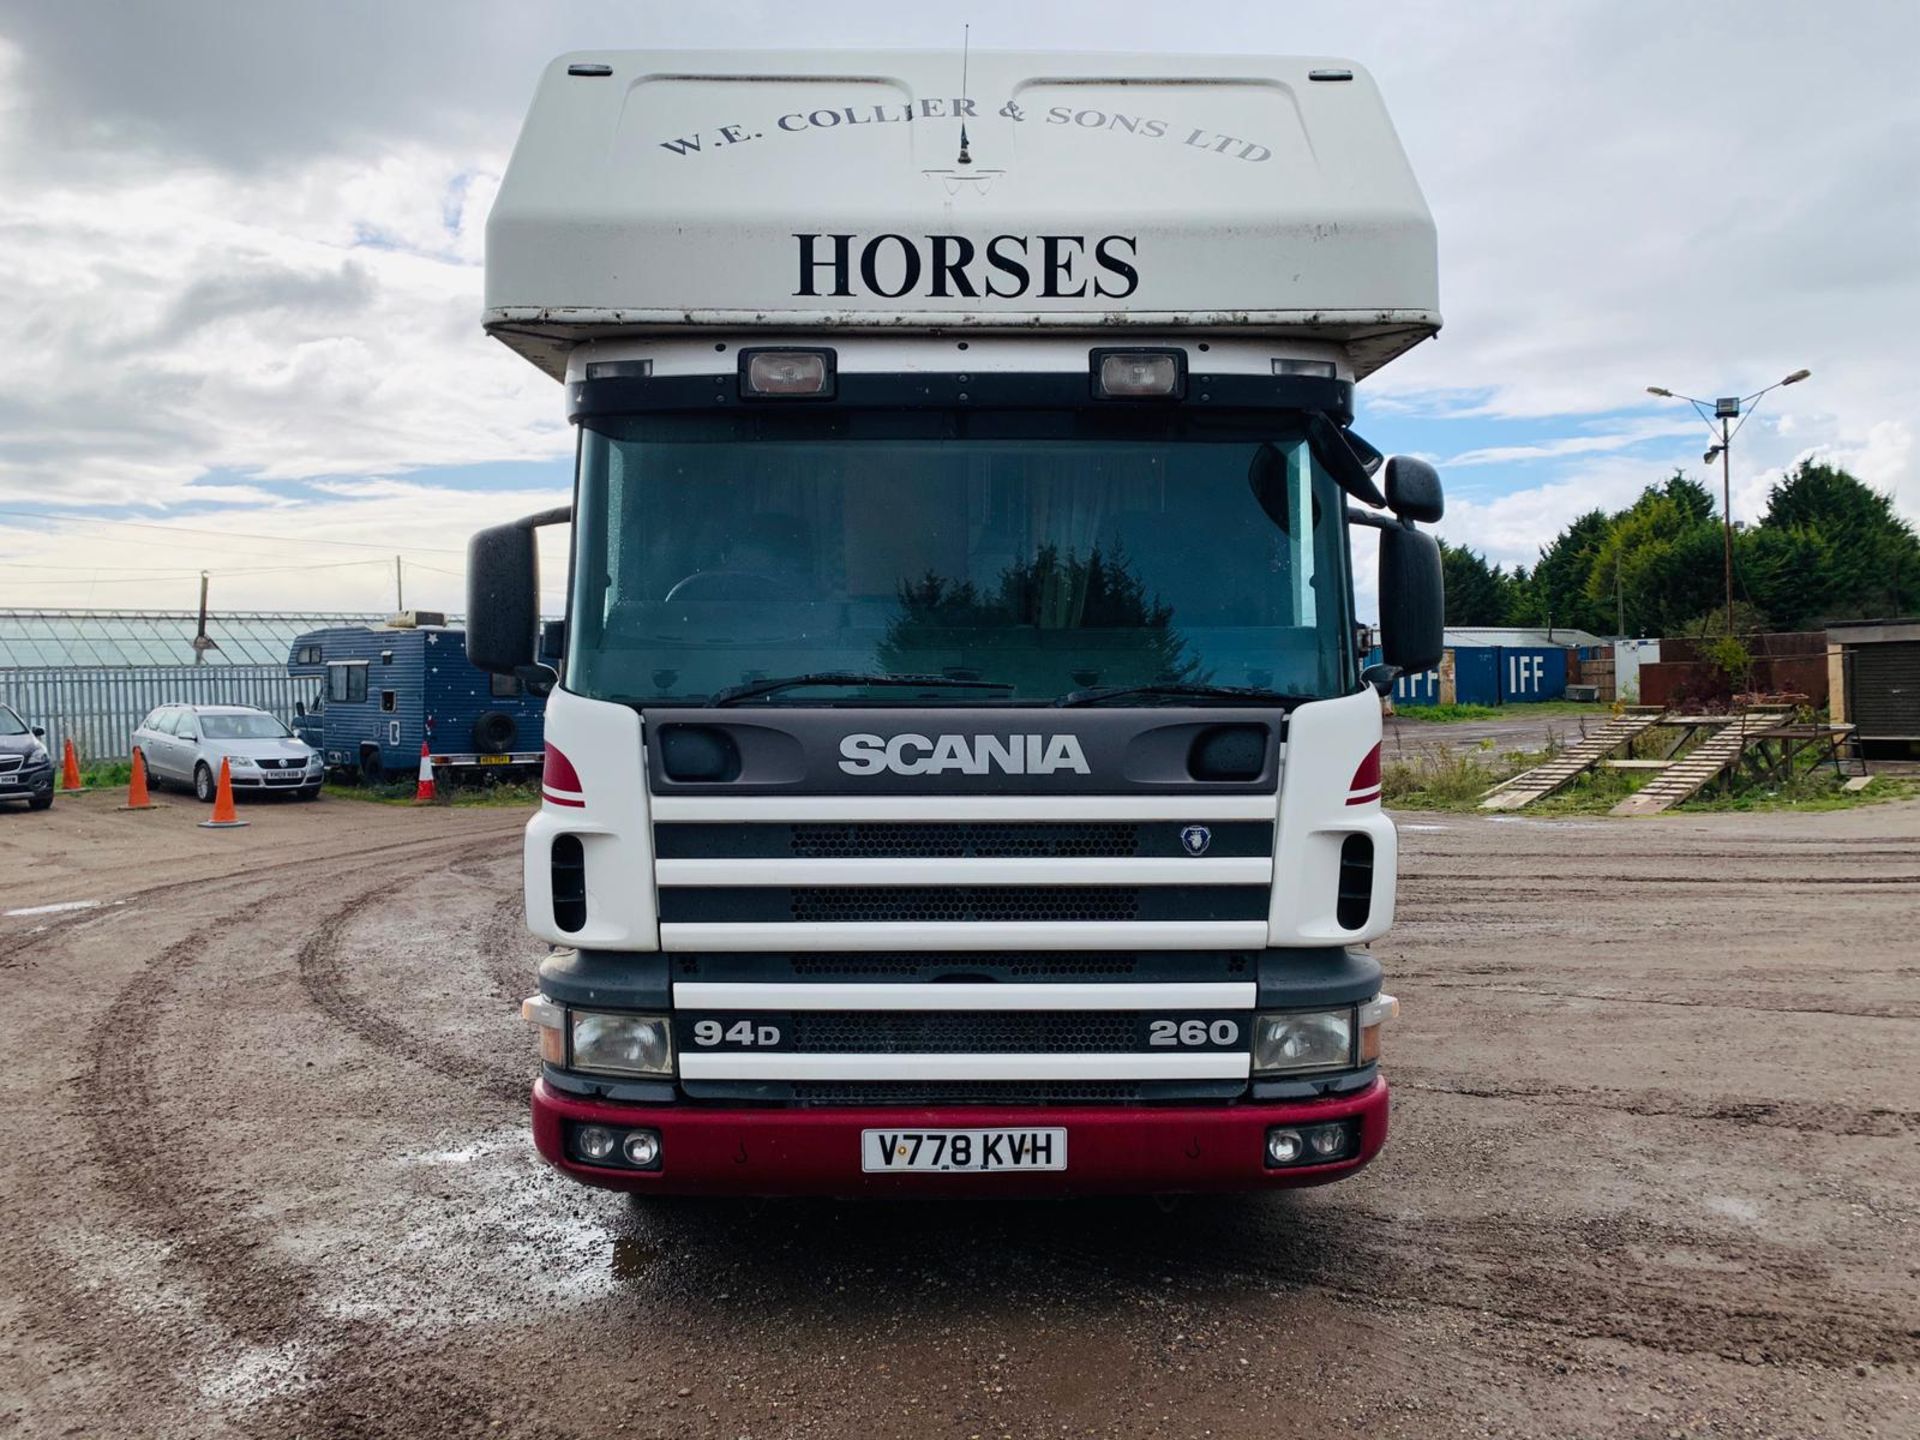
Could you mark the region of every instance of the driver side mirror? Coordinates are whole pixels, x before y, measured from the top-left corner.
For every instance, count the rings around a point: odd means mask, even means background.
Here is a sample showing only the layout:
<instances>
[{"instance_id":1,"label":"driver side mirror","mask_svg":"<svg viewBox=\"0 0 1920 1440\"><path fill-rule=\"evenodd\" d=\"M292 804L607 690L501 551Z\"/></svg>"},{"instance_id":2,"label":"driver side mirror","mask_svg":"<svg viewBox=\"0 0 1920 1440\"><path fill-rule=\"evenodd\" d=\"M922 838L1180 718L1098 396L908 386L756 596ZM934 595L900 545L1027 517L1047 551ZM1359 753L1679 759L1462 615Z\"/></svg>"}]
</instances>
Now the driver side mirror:
<instances>
[{"instance_id":1,"label":"driver side mirror","mask_svg":"<svg viewBox=\"0 0 1920 1440\"><path fill-rule=\"evenodd\" d=\"M1419 674L1437 665L1444 651L1444 584L1440 548L1435 538L1406 524L1382 526L1379 545L1379 596L1382 657L1386 665L1408 674Z\"/></svg>"}]
</instances>

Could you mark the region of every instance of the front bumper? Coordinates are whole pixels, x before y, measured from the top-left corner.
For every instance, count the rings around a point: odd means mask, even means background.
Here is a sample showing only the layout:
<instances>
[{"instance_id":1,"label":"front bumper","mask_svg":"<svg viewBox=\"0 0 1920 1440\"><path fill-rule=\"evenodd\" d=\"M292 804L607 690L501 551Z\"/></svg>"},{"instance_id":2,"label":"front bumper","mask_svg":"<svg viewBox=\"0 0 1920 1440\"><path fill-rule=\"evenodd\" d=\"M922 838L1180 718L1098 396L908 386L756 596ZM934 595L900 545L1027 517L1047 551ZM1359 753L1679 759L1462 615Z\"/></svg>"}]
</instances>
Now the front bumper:
<instances>
[{"instance_id":1,"label":"front bumper","mask_svg":"<svg viewBox=\"0 0 1920 1440\"><path fill-rule=\"evenodd\" d=\"M1364 1167L1384 1146L1388 1125L1388 1086L1382 1078L1354 1094L1302 1101L1124 1107L1018 1106L753 1108L712 1106L619 1104L568 1096L537 1081L531 1098L535 1145L548 1162L581 1183L639 1193L733 1195L941 1196L1199 1192L1311 1186L1342 1179ZM1068 1132L1068 1167L1064 1171L878 1175L860 1170L860 1135L865 1128L908 1129L915 1127L946 1129L1064 1127ZM660 1169L640 1171L584 1165L565 1154L564 1128L569 1122L652 1128L662 1137ZM1265 1136L1270 1127L1307 1125L1355 1117L1360 1141L1353 1157L1326 1164L1273 1168L1265 1164Z\"/></svg>"}]
</instances>

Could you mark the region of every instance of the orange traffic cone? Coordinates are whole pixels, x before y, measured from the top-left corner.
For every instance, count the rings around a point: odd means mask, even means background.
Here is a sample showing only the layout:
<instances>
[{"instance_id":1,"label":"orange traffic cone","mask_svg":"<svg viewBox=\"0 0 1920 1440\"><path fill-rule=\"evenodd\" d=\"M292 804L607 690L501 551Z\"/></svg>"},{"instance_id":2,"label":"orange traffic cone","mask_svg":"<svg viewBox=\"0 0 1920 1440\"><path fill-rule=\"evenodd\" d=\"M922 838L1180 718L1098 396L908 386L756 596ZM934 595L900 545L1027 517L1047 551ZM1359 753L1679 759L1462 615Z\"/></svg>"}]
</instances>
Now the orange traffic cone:
<instances>
[{"instance_id":1,"label":"orange traffic cone","mask_svg":"<svg viewBox=\"0 0 1920 1440\"><path fill-rule=\"evenodd\" d=\"M200 828L242 828L250 822L238 819L233 796L229 761L223 757L219 775L214 806L210 819L199 822Z\"/></svg>"},{"instance_id":2,"label":"orange traffic cone","mask_svg":"<svg viewBox=\"0 0 1920 1440\"><path fill-rule=\"evenodd\" d=\"M88 788L83 784L80 773L76 749L72 740L69 736L64 742L64 759L61 789L63 793L82 793Z\"/></svg>"},{"instance_id":3,"label":"orange traffic cone","mask_svg":"<svg viewBox=\"0 0 1920 1440\"><path fill-rule=\"evenodd\" d=\"M422 746L414 804L432 804L435 799L435 785L428 742L423 741Z\"/></svg>"},{"instance_id":4,"label":"orange traffic cone","mask_svg":"<svg viewBox=\"0 0 1920 1440\"><path fill-rule=\"evenodd\" d=\"M142 750L136 746L132 752L132 762L127 803L118 808L124 810L142 810L158 808L149 796L146 767Z\"/></svg>"}]
</instances>

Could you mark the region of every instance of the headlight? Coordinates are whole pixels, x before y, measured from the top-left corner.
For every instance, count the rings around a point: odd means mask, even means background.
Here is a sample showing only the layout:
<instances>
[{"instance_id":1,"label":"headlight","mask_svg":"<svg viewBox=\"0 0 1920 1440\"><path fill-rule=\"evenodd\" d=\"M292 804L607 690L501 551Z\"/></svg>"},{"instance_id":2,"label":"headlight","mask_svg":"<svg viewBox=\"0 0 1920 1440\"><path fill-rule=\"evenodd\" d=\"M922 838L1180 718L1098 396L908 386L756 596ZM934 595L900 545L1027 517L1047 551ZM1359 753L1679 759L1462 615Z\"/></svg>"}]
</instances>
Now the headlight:
<instances>
[{"instance_id":1,"label":"headlight","mask_svg":"<svg viewBox=\"0 0 1920 1440\"><path fill-rule=\"evenodd\" d=\"M1259 1015L1256 1020L1251 1069L1256 1073L1297 1073L1350 1068L1353 1064L1354 1013L1352 1009Z\"/></svg>"},{"instance_id":2,"label":"headlight","mask_svg":"<svg viewBox=\"0 0 1920 1440\"><path fill-rule=\"evenodd\" d=\"M667 1018L658 1016L570 1011L572 1070L619 1074L670 1075L673 1069L672 1048Z\"/></svg>"},{"instance_id":3,"label":"headlight","mask_svg":"<svg viewBox=\"0 0 1920 1440\"><path fill-rule=\"evenodd\" d=\"M228 759L233 769L246 769L257 768L256 761L249 757L238 755L231 755L223 758Z\"/></svg>"}]
</instances>

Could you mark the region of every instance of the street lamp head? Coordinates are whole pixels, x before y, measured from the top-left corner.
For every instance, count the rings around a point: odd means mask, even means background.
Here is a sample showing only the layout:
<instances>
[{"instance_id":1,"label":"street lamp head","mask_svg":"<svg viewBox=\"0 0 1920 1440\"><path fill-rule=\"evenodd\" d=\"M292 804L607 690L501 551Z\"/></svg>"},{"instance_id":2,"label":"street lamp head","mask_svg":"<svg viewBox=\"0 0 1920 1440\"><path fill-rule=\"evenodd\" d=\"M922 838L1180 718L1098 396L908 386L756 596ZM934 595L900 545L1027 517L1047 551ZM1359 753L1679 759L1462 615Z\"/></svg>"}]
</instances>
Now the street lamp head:
<instances>
[{"instance_id":1,"label":"street lamp head","mask_svg":"<svg viewBox=\"0 0 1920 1440\"><path fill-rule=\"evenodd\" d=\"M1661 387L1647 387L1647 393L1654 396L1664 398L1672 398L1672 391Z\"/></svg>"},{"instance_id":2,"label":"street lamp head","mask_svg":"<svg viewBox=\"0 0 1920 1440\"><path fill-rule=\"evenodd\" d=\"M1703 455L1703 463L1710 465L1722 452L1724 447L1716 444L1707 450Z\"/></svg>"},{"instance_id":3,"label":"street lamp head","mask_svg":"<svg viewBox=\"0 0 1920 1440\"><path fill-rule=\"evenodd\" d=\"M1783 379L1779 384L1786 385L1795 384L1810 377L1811 371L1803 368L1795 371Z\"/></svg>"}]
</instances>

